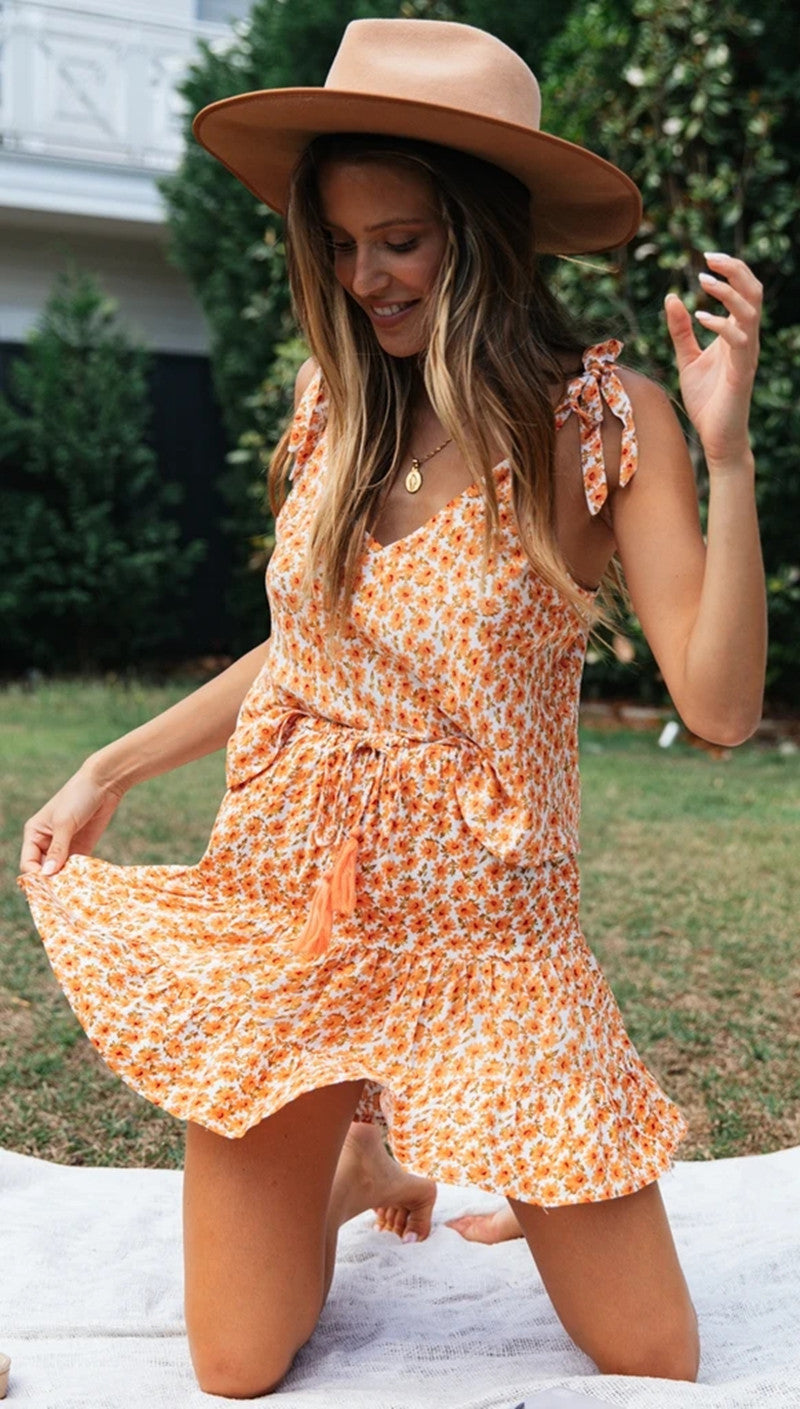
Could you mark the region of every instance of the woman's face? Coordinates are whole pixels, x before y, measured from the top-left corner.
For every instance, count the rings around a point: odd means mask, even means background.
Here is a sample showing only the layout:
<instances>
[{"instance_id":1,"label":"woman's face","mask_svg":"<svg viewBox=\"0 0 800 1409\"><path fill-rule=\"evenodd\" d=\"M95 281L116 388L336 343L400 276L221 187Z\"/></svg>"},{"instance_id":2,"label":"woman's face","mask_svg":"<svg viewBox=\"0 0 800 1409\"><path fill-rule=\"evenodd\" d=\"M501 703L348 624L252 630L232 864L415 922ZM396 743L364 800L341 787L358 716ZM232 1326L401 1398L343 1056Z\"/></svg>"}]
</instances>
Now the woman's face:
<instances>
[{"instance_id":1,"label":"woman's face","mask_svg":"<svg viewBox=\"0 0 800 1409\"><path fill-rule=\"evenodd\" d=\"M381 348L398 358L416 355L426 346L426 312L447 241L428 177L389 162L340 160L328 162L320 174L319 185L324 226L333 247L335 277L370 319Z\"/></svg>"}]
</instances>

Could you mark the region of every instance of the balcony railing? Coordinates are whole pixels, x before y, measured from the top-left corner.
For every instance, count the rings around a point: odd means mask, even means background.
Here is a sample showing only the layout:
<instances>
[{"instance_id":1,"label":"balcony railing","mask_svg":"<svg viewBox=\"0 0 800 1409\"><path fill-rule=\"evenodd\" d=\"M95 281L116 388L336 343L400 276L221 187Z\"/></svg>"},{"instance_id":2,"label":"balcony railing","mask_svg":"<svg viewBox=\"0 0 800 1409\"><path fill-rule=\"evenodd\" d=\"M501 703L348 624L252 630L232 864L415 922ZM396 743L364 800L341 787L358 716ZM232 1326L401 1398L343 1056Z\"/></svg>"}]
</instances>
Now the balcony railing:
<instances>
[{"instance_id":1,"label":"balcony railing","mask_svg":"<svg viewBox=\"0 0 800 1409\"><path fill-rule=\"evenodd\" d=\"M161 19L160 14L179 7L164 4L149 11L140 1L96 0L94 4L60 3L55 0L0 0L0 149L7 154L71 161L156 173L172 169L181 155L183 103L176 87L197 50L198 38L225 44L232 33L226 25L195 20Z\"/></svg>"}]
</instances>

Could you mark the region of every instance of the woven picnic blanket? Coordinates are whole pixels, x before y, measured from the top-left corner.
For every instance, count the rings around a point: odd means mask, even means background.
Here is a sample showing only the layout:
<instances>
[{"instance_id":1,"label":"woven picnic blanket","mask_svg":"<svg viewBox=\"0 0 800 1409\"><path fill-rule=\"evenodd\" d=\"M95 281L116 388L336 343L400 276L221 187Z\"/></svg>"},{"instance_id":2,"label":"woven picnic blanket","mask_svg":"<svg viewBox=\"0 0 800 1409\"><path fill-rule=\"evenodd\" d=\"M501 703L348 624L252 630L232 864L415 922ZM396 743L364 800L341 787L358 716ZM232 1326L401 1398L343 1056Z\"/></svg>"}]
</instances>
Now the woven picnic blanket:
<instances>
[{"instance_id":1,"label":"woven picnic blanket","mask_svg":"<svg viewBox=\"0 0 800 1409\"><path fill-rule=\"evenodd\" d=\"M588 1409L603 1405L650 1409L793 1409L800 1407L800 1159L799 1147L767 1155L703 1162L681 1162L660 1182L701 1324L703 1352L699 1384L600 1375L562 1331L522 1241L487 1248L465 1242L442 1222L453 1213L495 1206L497 1201L475 1191L441 1187L434 1231L428 1242L410 1246L374 1229L368 1213L342 1229L336 1279L318 1328L273 1401L290 1409L517 1409L546 1409L581 1395ZM12 1360L8 1404L35 1409L197 1409L242 1402L203 1394L195 1384L182 1323L181 1175L178 1171L64 1167L0 1149L0 1190L3 1214L0 1286L0 1347Z\"/></svg>"}]
</instances>

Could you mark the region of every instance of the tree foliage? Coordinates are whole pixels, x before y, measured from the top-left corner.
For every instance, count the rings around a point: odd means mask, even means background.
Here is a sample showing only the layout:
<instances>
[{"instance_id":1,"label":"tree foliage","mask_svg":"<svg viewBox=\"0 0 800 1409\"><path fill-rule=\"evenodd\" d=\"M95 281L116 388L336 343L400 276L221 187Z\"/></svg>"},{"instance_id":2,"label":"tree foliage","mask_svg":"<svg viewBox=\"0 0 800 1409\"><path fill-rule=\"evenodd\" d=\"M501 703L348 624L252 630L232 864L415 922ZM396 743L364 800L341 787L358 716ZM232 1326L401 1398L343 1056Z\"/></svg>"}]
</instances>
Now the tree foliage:
<instances>
[{"instance_id":1,"label":"tree foliage","mask_svg":"<svg viewBox=\"0 0 800 1409\"><path fill-rule=\"evenodd\" d=\"M58 279L25 355L15 360L11 375L12 399L0 397L0 560L4 564L0 591L4 668L82 669L131 666L168 644L178 629L175 608L192 567L203 550L201 544L179 545L179 528L170 515L177 491L160 483L155 456L145 443L149 410L145 358L117 326L115 308L88 275L72 272Z\"/></svg>"},{"instance_id":2,"label":"tree foliage","mask_svg":"<svg viewBox=\"0 0 800 1409\"><path fill-rule=\"evenodd\" d=\"M551 49L544 97L552 128L560 135L590 145L631 174L643 192L645 217L636 239L623 252L605 259L558 260L555 283L566 301L589 315L597 330L622 336L628 359L661 380L677 398L677 378L663 314L663 298L673 289L693 308L712 306L696 283L705 250L723 249L750 262L765 286L765 314L761 366L754 396L752 439L759 469L758 494L769 589L771 640L767 688L776 700L796 698L800 677L800 643L792 620L800 592L800 559L795 528L800 514L800 485L794 467L800 393L800 288L797 281L800 214L797 153L800 123L791 99L800 53L798 17L780 18L787 47L776 46L776 32L766 30L761 5L746 8L729 0L593 0L576 10ZM652 695L658 688L657 671L636 622L627 625L637 650L641 693ZM630 671L601 660L588 670L589 683L630 689ZM703 507L708 490L701 453L687 426Z\"/></svg>"}]
</instances>

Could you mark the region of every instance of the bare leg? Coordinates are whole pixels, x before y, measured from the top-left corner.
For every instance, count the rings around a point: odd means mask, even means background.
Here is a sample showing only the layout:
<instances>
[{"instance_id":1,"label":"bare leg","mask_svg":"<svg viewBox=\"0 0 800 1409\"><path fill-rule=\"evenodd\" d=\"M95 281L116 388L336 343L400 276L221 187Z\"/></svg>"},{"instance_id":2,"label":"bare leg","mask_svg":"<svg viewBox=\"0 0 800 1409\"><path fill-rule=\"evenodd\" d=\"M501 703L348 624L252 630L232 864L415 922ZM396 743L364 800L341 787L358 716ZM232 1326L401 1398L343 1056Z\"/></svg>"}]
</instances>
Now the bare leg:
<instances>
[{"instance_id":1,"label":"bare leg","mask_svg":"<svg viewBox=\"0 0 800 1409\"><path fill-rule=\"evenodd\" d=\"M237 1139L227 1139L191 1122L187 1127L184 1181L184 1245L186 1322L192 1359L199 1384L208 1393L243 1399L266 1393L276 1387L316 1325L332 1275L339 1223L368 1207L354 1182L347 1199L332 1200L334 1178L345 1138L362 1089L361 1081L324 1088L301 1097Z\"/></svg>"},{"instance_id":2,"label":"bare leg","mask_svg":"<svg viewBox=\"0 0 800 1409\"><path fill-rule=\"evenodd\" d=\"M591 1357L602 1373L636 1375L695 1381L699 1358L697 1320L678 1259L657 1182L630 1196L548 1210L510 1200L561 1323L579 1347Z\"/></svg>"}]
</instances>

